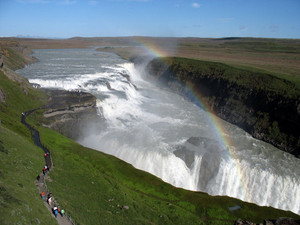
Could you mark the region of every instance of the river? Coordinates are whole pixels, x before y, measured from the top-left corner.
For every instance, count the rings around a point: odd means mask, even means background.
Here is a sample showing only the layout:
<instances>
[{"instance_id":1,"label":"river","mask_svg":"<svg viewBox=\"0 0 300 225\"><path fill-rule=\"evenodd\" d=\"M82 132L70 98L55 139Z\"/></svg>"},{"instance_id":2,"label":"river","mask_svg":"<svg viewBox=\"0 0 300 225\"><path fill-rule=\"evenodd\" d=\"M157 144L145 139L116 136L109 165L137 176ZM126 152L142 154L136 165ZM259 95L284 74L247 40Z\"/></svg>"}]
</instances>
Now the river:
<instances>
[{"instance_id":1,"label":"river","mask_svg":"<svg viewBox=\"0 0 300 225\"><path fill-rule=\"evenodd\" d=\"M152 81L142 67L136 67L131 63L111 53L99 52L92 48L88 49L34 50L34 55L41 61L16 72L29 79L31 83L39 84L41 87L71 90L77 89L89 92L97 97L98 114L105 119L105 128L92 126L84 131L85 135L76 141L83 145L115 156L131 164L137 168L148 172L175 186L195 191L203 191L213 195L226 195L264 206L270 206L300 214L300 160L264 142L252 138L249 134L235 126L215 117L182 97L158 86Z\"/></svg>"}]
</instances>

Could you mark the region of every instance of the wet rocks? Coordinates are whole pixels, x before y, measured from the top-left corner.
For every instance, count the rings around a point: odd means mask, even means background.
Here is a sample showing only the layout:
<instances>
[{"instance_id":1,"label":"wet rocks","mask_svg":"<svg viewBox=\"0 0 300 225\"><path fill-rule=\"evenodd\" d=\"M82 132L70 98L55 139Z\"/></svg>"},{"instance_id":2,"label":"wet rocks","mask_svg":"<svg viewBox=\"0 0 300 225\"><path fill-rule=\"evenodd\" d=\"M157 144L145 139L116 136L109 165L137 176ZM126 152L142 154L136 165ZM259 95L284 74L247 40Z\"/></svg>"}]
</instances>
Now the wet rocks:
<instances>
[{"instance_id":1,"label":"wet rocks","mask_svg":"<svg viewBox=\"0 0 300 225\"><path fill-rule=\"evenodd\" d=\"M201 164L199 172L199 176L198 189L204 191L207 189L207 185L212 178L218 173L220 165L221 159L221 153L223 150L216 140L211 139L204 137L190 137L186 142L181 145L175 147L174 155L175 155L183 160L188 168L192 169L196 161L196 157L201 158Z\"/></svg>"},{"instance_id":2,"label":"wet rocks","mask_svg":"<svg viewBox=\"0 0 300 225\"><path fill-rule=\"evenodd\" d=\"M173 152L175 155L183 160L187 166L188 167L191 169L194 162L195 154L195 152L187 149L186 147L182 146L177 146L175 151Z\"/></svg>"}]
</instances>

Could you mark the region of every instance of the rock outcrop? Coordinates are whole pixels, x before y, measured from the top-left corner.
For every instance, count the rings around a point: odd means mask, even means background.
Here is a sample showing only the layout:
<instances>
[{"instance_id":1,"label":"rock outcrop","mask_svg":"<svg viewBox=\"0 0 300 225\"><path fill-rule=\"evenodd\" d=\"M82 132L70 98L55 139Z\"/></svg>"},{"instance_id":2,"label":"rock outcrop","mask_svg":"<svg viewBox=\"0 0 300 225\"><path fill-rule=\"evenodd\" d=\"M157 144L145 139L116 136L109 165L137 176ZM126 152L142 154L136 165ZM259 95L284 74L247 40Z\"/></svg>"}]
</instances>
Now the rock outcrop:
<instances>
[{"instance_id":1,"label":"rock outcrop","mask_svg":"<svg viewBox=\"0 0 300 225\"><path fill-rule=\"evenodd\" d=\"M186 97L197 104L201 101L200 107L205 106L205 109L214 113L221 118L240 127L255 137L271 144L298 157L300 156L300 91L295 85L288 81L266 74L238 69L223 64L178 58L165 58L163 59L155 59L150 62L146 69L161 85L169 87L173 91Z\"/></svg>"},{"instance_id":2,"label":"rock outcrop","mask_svg":"<svg viewBox=\"0 0 300 225\"><path fill-rule=\"evenodd\" d=\"M235 225L300 225L300 220L298 220L291 218L277 218L279 219L271 220L264 220L264 222L259 224L257 223L250 222L242 219L237 219L234 224Z\"/></svg>"},{"instance_id":3,"label":"rock outcrop","mask_svg":"<svg viewBox=\"0 0 300 225\"><path fill-rule=\"evenodd\" d=\"M68 137L77 140L84 133L84 129L89 125L103 122L97 114L96 101L96 97L86 92L72 91L56 90L44 89L49 97L48 103L44 112L44 117L45 119L43 125L50 128L55 130Z\"/></svg>"},{"instance_id":4,"label":"rock outcrop","mask_svg":"<svg viewBox=\"0 0 300 225\"><path fill-rule=\"evenodd\" d=\"M188 168L192 170L195 163L196 157L201 157L201 166L199 171L199 175L198 190L204 191L208 191L207 186L210 180L217 175L220 165L221 158L220 156L225 149L221 149L216 140L203 137L190 137L187 141L180 145L175 146L175 150L173 153L184 161Z\"/></svg>"}]
</instances>

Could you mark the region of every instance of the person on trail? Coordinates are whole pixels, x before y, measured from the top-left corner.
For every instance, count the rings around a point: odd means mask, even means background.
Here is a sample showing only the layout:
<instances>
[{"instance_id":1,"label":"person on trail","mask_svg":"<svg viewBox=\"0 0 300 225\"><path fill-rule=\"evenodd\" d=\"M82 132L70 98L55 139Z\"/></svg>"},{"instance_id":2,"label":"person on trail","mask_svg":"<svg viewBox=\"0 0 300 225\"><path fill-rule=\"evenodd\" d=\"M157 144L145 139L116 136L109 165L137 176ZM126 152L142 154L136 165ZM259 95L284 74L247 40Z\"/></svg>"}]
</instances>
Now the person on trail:
<instances>
[{"instance_id":1,"label":"person on trail","mask_svg":"<svg viewBox=\"0 0 300 225\"><path fill-rule=\"evenodd\" d=\"M44 166L43 170L43 174L44 176L46 172L46 168Z\"/></svg>"},{"instance_id":2,"label":"person on trail","mask_svg":"<svg viewBox=\"0 0 300 225\"><path fill-rule=\"evenodd\" d=\"M44 153L44 157L47 157L47 153Z\"/></svg>"},{"instance_id":3,"label":"person on trail","mask_svg":"<svg viewBox=\"0 0 300 225\"><path fill-rule=\"evenodd\" d=\"M51 196L52 198L52 192L48 193L47 198L48 196L48 200Z\"/></svg>"},{"instance_id":4,"label":"person on trail","mask_svg":"<svg viewBox=\"0 0 300 225\"><path fill-rule=\"evenodd\" d=\"M63 216L65 212L65 210L63 209L60 210L61 217L63 217Z\"/></svg>"},{"instance_id":5,"label":"person on trail","mask_svg":"<svg viewBox=\"0 0 300 225\"><path fill-rule=\"evenodd\" d=\"M42 194L40 194L42 199L46 198L45 197L45 192L44 191L40 193Z\"/></svg>"},{"instance_id":6,"label":"person on trail","mask_svg":"<svg viewBox=\"0 0 300 225\"><path fill-rule=\"evenodd\" d=\"M49 197L47 200L48 203L51 207L52 197Z\"/></svg>"},{"instance_id":7,"label":"person on trail","mask_svg":"<svg viewBox=\"0 0 300 225\"><path fill-rule=\"evenodd\" d=\"M55 206L53 209L54 214L57 219L58 212L58 208Z\"/></svg>"}]
</instances>

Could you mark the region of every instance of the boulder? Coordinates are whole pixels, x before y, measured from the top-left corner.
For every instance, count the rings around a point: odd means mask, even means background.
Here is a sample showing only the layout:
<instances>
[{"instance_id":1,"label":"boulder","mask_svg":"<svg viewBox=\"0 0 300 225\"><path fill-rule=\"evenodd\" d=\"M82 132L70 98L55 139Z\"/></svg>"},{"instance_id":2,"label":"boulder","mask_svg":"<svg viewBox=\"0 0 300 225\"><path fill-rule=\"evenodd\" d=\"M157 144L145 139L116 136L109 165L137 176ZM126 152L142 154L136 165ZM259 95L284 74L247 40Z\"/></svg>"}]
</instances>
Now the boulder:
<instances>
[{"instance_id":1,"label":"boulder","mask_svg":"<svg viewBox=\"0 0 300 225\"><path fill-rule=\"evenodd\" d=\"M239 219L236 220L234 224L235 225L256 225L256 223L248 222L250 221L243 220L239 218Z\"/></svg>"}]
</instances>

